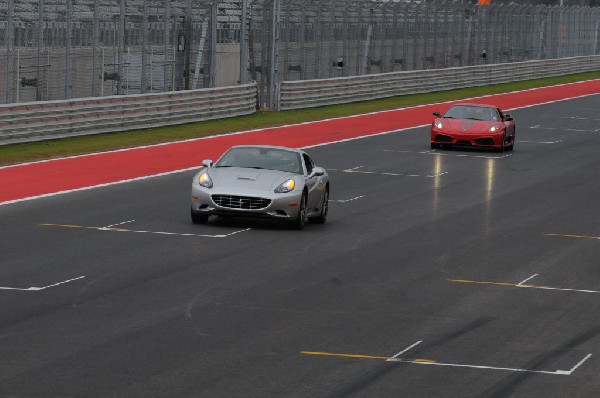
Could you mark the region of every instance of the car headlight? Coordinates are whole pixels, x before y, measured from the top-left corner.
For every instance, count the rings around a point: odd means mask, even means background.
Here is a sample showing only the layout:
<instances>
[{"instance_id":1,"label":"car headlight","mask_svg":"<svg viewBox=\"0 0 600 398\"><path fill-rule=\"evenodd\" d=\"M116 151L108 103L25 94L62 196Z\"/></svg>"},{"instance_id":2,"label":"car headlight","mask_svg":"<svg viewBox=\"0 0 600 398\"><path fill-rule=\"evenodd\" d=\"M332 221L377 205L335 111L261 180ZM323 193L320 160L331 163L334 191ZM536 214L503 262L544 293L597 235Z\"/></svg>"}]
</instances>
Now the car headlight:
<instances>
[{"instance_id":1,"label":"car headlight","mask_svg":"<svg viewBox=\"0 0 600 398\"><path fill-rule=\"evenodd\" d=\"M198 180L199 185L200 185L206 188L211 188L213 187L213 183L212 180L206 171L199 175Z\"/></svg>"},{"instance_id":2,"label":"car headlight","mask_svg":"<svg viewBox=\"0 0 600 398\"><path fill-rule=\"evenodd\" d=\"M501 127L497 126L494 126L490 127L489 131L493 133L494 132L498 132L496 131L500 130Z\"/></svg>"},{"instance_id":3,"label":"car headlight","mask_svg":"<svg viewBox=\"0 0 600 398\"><path fill-rule=\"evenodd\" d=\"M443 126L441 121L437 120L436 119L435 124L436 128L441 129L442 129Z\"/></svg>"},{"instance_id":4,"label":"car headlight","mask_svg":"<svg viewBox=\"0 0 600 398\"><path fill-rule=\"evenodd\" d=\"M291 192L295 187L295 183L294 179L288 179L277 187L275 190L275 193L284 193Z\"/></svg>"}]
</instances>

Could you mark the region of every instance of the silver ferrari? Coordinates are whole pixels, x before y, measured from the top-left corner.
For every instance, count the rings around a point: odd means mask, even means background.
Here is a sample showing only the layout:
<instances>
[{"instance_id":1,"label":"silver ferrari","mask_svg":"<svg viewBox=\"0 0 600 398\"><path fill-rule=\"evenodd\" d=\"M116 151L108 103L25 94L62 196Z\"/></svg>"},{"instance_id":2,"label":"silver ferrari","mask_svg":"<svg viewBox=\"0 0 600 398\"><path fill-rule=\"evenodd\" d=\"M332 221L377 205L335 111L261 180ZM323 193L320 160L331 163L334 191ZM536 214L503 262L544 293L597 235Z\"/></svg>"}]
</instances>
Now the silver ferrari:
<instances>
[{"instance_id":1,"label":"silver ferrari","mask_svg":"<svg viewBox=\"0 0 600 398\"><path fill-rule=\"evenodd\" d=\"M233 146L214 163L210 160L203 160L201 169L195 175L192 182L191 203L191 218L194 223L206 223L211 215L263 217L289 222L295 229L302 229L309 220L322 224L327 220L329 195L329 176L323 168L315 166L308 154L301 150L283 147L269 146Z\"/></svg>"}]
</instances>

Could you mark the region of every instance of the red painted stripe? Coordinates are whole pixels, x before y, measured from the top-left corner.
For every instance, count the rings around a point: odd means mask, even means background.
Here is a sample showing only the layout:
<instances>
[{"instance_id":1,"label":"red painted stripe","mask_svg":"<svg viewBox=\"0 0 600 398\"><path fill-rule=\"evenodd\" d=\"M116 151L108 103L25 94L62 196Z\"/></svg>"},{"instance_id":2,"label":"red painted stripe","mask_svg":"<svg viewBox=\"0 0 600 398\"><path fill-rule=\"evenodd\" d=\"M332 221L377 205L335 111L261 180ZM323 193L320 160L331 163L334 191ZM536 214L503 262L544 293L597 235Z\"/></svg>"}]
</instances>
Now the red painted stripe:
<instances>
[{"instance_id":1,"label":"red painted stripe","mask_svg":"<svg viewBox=\"0 0 600 398\"><path fill-rule=\"evenodd\" d=\"M204 158L216 159L231 145L252 144L278 145L298 148L407 128L430 123L433 111L445 111L452 103L434 105L429 105L312 123L267 129L232 135L228 135L129 150L106 153L0 168L0 203L20 199L115 182L199 166ZM585 95L600 93L600 79L570 84L491 96L465 101L494 104L503 109L516 108Z\"/></svg>"}]
</instances>

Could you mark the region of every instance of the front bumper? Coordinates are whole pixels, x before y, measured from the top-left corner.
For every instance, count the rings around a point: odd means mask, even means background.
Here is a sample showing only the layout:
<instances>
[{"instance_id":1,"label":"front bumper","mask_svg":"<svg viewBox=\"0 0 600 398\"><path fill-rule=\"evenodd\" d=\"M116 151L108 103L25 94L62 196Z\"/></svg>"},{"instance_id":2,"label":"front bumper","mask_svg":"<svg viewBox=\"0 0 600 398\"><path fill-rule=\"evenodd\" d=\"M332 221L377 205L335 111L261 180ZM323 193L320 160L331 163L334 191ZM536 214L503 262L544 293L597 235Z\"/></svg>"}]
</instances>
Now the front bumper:
<instances>
[{"instance_id":1,"label":"front bumper","mask_svg":"<svg viewBox=\"0 0 600 398\"><path fill-rule=\"evenodd\" d=\"M503 137L503 132L493 133L464 133L440 131L433 129L431 132L431 144L447 145L454 146L479 147L499 149L502 145Z\"/></svg>"},{"instance_id":2,"label":"front bumper","mask_svg":"<svg viewBox=\"0 0 600 398\"><path fill-rule=\"evenodd\" d=\"M263 191L256 191L254 192L247 190L240 192L233 189L208 189L193 183L191 195L191 209L195 214L234 216L258 218L267 218L283 220L295 220L298 216L302 193L301 191L296 190L286 193L271 193ZM262 206L268 202L267 206Z\"/></svg>"}]
</instances>

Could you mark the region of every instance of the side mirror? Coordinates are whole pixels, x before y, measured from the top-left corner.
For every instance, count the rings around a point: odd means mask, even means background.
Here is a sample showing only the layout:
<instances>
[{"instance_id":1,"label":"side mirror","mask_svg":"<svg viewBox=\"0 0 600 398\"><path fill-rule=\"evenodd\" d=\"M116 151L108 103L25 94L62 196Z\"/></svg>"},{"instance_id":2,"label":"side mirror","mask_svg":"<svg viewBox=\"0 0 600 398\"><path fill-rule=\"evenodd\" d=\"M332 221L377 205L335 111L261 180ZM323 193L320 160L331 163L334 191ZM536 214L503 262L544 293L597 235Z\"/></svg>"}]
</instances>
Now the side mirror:
<instances>
[{"instance_id":1,"label":"side mirror","mask_svg":"<svg viewBox=\"0 0 600 398\"><path fill-rule=\"evenodd\" d=\"M202 161L202 166L209 168L211 168L213 164L212 160L208 159Z\"/></svg>"},{"instance_id":2,"label":"side mirror","mask_svg":"<svg viewBox=\"0 0 600 398\"><path fill-rule=\"evenodd\" d=\"M433 115L439 118L442 117L440 113L438 112L434 112Z\"/></svg>"},{"instance_id":3,"label":"side mirror","mask_svg":"<svg viewBox=\"0 0 600 398\"><path fill-rule=\"evenodd\" d=\"M513 121L513 117L512 116L508 114L504 114L504 120L507 121Z\"/></svg>"},{"instance_id":4,"label":"side mirror","mask_svg":"<svg viewBox=\"0 0 600 398\"><path fill-rule=\"evenodd\" d=\"M317 176L322 176L325 174L325 170L323 168L319 167L314 167L311 173L310 172L309 178Z\"/></svg>"}]
</instances>

